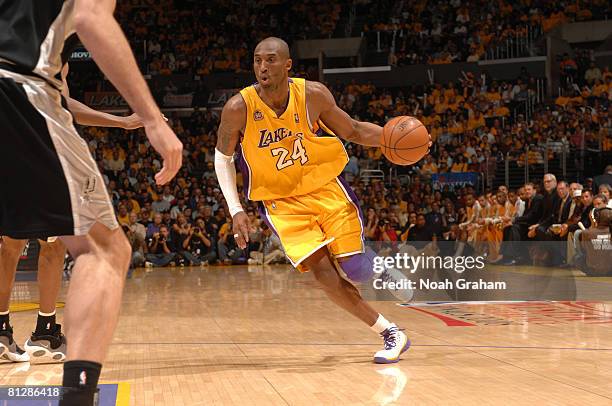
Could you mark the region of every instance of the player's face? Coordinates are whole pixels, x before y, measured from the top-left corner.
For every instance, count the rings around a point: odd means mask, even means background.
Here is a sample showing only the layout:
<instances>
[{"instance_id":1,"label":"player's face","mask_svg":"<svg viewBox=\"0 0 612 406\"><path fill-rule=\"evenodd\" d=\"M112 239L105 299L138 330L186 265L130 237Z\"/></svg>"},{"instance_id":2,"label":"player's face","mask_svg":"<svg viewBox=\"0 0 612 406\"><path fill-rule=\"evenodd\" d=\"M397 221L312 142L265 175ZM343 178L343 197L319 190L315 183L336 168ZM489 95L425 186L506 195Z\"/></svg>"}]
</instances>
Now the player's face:
<instances>
[{"instance_id":1,"label":"player's face","mask_svg":"<svg viewBox=\"0 0 612 406\"><path fill-rule=\"evenodd\" d=\"M292 65L292 61L277 52L277 50L270 45L265 44L257 48L255 52L253 66L255 75L259 84L264 88L274 88L288 79L288 73Z\"/></svg>"}]
</instances>

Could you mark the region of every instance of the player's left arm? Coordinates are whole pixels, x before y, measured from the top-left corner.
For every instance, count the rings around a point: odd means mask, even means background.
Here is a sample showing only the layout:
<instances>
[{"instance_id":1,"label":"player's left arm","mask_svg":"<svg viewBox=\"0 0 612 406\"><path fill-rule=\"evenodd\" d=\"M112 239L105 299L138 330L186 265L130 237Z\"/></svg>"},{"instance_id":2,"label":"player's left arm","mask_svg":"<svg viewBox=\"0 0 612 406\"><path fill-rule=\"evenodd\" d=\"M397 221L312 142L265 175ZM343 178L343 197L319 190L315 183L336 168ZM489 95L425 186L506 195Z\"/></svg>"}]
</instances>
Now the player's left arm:
<instances>
[{"instance_id":1,"label":"player's left arm","mask_svg":"<svg viewBox=\"0 0 612 406\"><path fill-rule=\"evenodd\" d=\"M310 101L309 105L314 107L309 109L309 111L316 109L319 113L313 116L318 117L338 136L349 141L359 144L367 146L379 147L382 134L382 127L373 123L357 121L352 118L344 111L338 107L333 96L327 87L318 82L308 81L306 87L307 100Z\"/></svg>"},{"instance_id":2,"label":"player's left arm","mask_svg":"<svg viewBox=\"0 0 612 406\"><path fill-rule=\"evenodd\" d=\"M119 116L97 111L70 97L69 88L66 79L68 72L68 64L65 64L61 74L63 83L62 94L66 98L68 110L72 113L76 122L81 125L105 127L117 127L131 130L139 128L143 126L143 122L137 114L133 114L129 116Z\"/></svg>"}]
</instances>

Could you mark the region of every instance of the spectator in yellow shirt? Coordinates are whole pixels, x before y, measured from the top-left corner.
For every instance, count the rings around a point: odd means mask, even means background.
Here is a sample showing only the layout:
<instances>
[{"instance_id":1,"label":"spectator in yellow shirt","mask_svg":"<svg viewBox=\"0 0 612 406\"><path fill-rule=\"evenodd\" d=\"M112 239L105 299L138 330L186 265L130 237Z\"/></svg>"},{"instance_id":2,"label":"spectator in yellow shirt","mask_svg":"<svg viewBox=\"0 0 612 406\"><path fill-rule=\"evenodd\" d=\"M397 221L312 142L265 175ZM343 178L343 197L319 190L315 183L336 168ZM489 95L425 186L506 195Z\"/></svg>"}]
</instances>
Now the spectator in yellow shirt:
<instances>
[{"instance_id":1,"label":"spectator in yellow shirt","mask_svg":"<svg viewBox=\"0 0 612 406\"><path fill-rule=\"evenodd\" d=\"M608 136L604 138L602 144L602 148L603 150L608 152L612 151L612 136Z\"/></svg>"},{"instance_id":2,"label":"spectator in yellow shirt","mask_svg":"<svg viewBox=\"0 0 612 406\"><path fill-rule=\"evenodd\" d=\"M562 96L557 97L556 101L555 99L555 104L559 106L564 107L570 102L570 98L566 96L560 95Z\"/></svg>"},{"instance_id":3,"label":"spectator in yellow shirt","mask_svg":"<svg viewBox=\"0 0 612 406\"><path fill-rule=\"evenodd\" d=\"M572 98L568 101L572 104L575 105L582 105L584 101L583 99L578 92L575 91Z\"/></svg>"},{"instance_id":4,"label":"spectator in yellow shirt","mask_svg":"<svg viewBox=\"0 0 612 406\"><path fill-rule=\"evenodd\" d=\"M132 212L138 214L140 213L141 209L140 205L137 200L136 201L133 197L133 192L129 190L125 192L128 198L127 202L128 208L128 212Z\"/></svg>"},{"instance_id":5,"label":"spectator in yellow shirt","mask_svg":"<svg viewBox=\"0 0 612 406\"><path fill-rule=\"evenodd\" d=\"M450 133L455 135L459 134L463 134L465 131L465 126L463 121L460 117L460 120L452 119L450 124L449 127L449 131Z\"/></svg>"},{"instance_id":6,"label":"spectator in yellow shirt","mask_svg":"<svg viewBox=\"0 0 612 406\"><path fill-rule=\"evenodd\" d=\"M501 94L496 84L494 84L491 88L486 94L486 99L491 102L497 102L501 100Z\"/></svg>"},{"instance_id":7,"label":"spectator in yellow shirt","mask_svg":"<svg viewBox=\"0 0 612 406\"><path fill-rule=\"evenodd\" d=\"M453 82L451 82L447 85L449 86L444 90L444 95L447 100L449 100L452 98L456 97L457 93L456 92L455 86Z\"/></svg>"},{"instance_id":8,"label":"spectator in yellow shirt","mask_svg":"<svg viewBox=\"0 0 612 406\"><path fill-rule=\"evenodd\" d=\"M117 216L118 222L122 225L129 225L129 214L125 205L121 204L118 207L118 211Z\"/></svg>"},{"instance_id":9,"label":"spectator in yellow shirt","mask_svg":"<svg viewBox=\"0 0 612 406\"><path fill-rule=\"evenodd\" d=\"M438 168L431 155L427 155L424 159L424 163L421 169L421 172L423 175L430 176L433 174L438 173Z\"/></svg>"},{"instance_id":10,"label":"spectator in yellow shirt","mask_svg":"<svg viewBox=\"0 0 612 406\"><path fill-rule=\"evenodd\" d=\"M485 127L485 120L484 116L479 112L481 111L476 110L473 116L469 118L468 123L468 130L475 130L481 127Z\"/></svg>"},{"instance_id":11,"label":"spectator in yellow shirt","mask_svg":"<svg viewBox=\"0 0 612 406\"><path fill-rule=\"evenodd\" d=\"M606 96L603 94L607 93L608 87L607 85L600 80L596 80L595 84L593 87L592 91L592 95L595 97L602 97Z\"/></svg>"},{"instance_id":12,"label":"spectator in yellow shirt","mask_svg":"<svg viewBox=\"0 0 612 406\"><path fill-rule=\"evenodd\" d=\"M448 106L446 102L444 97L442 95L438 101L435 106L434 109L437 114L441 114L445 113L448 108Z\"/></svg>"},{"instance_id":13,"label":"spectator in yellow shirt","mask_svg":"<svg viewBox=\"0 0 612 406\"><path fill-rule=\"evenodd\" d=\"M444 128L440 125L440 121L434 121L433 126L431 129L430 134L433 142L435 142L439 137L439 136L443 134L444 130Z\"/></svg>"},{"instance_id":14,"label":"spectator in yellow shirt","mask_svg":"<svg viewBox=\"0 0 612 406\"><path fill-rule=\"evenodd\" d=\"M506 106L505 104L500 104L495 110L495 116L497 116L506 117L510 115L510 111Z\"/></svg>"},{"instance_id":15,"label":"spectator in yellow shirt","mask_svg":"<svg viewBox=\"0 0 612 406\"><path fill-rule=\"evenodd\" d=\"M466 160L466 158L462 155L458 155L457 157L457 161L452 165L450 173L451 172L458 173L463 172L467 172L468 166Z\"/></svg>"}]
</instances>

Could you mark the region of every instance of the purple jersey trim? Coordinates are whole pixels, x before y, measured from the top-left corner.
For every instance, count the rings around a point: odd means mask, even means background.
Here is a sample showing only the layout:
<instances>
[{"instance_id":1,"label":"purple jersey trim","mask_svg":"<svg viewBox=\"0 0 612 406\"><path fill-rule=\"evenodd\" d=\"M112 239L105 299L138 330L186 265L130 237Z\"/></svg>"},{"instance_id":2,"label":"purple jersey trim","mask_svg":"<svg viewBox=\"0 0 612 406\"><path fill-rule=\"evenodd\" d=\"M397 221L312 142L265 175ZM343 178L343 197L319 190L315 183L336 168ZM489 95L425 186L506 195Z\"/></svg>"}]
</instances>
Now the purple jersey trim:
<instances>
[{"instance_id":1,"label":"purple jersey trim","mask_svg":"<svg viewBox=\"0 0 612 406\"><path fill-rule=\"evenodd\" d=\"M238 144L238 149L236 153L237 160L236 161L237 166L243 177L243 187L246 199L250 199L249 198L250 189L249 191L250 180L250 175L248 167L245 159L243 155L242 149L240 144Z\"/></svg>"}]
</instances>

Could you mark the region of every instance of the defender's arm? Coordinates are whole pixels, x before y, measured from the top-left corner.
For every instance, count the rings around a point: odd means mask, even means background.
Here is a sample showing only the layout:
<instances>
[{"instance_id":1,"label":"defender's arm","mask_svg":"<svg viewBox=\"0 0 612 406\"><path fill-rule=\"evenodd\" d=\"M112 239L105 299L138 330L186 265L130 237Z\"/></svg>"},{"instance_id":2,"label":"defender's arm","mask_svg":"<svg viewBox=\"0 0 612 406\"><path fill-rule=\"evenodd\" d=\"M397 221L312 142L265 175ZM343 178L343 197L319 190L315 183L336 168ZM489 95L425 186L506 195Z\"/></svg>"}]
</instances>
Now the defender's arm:
<instances>
[{"instance_id":1,"label":"defender's arm","mask_svg":"<svg viewBox=\"0 0 612 406\"><path fill-rule=\"evenodd\" d=\"M63 68L61 74L63 83L62 94L66 99L68 109L74 117L75 121L79 124L88 126L115 127L123 128L129 130L139 128L143 126L142 120L135 114L126 117L114 115L95 110L80 102L70 97L69 88L66 80L69 68L67 63Z\"/></svg>"}]
</instances>

